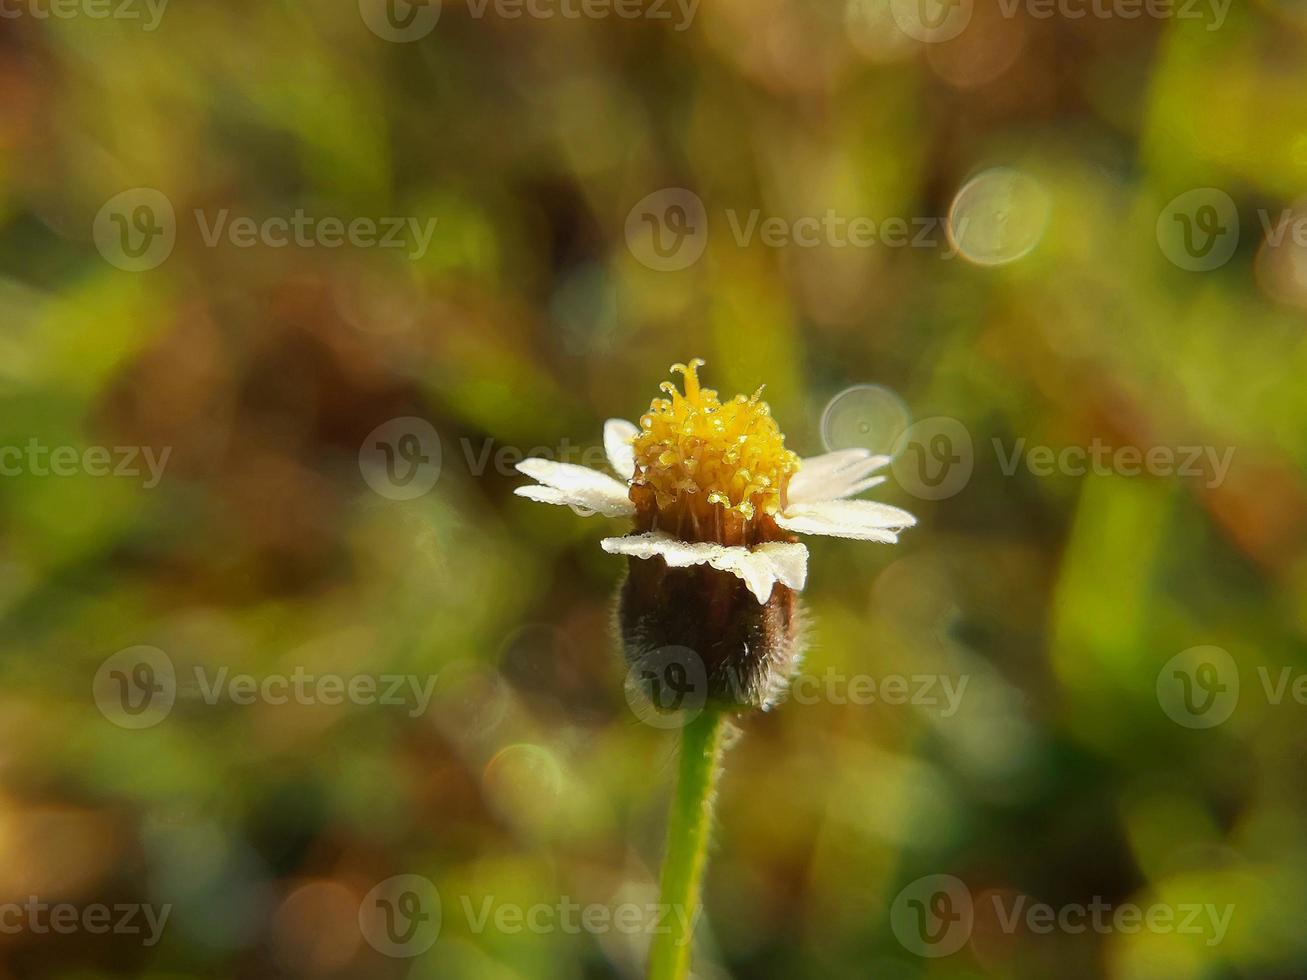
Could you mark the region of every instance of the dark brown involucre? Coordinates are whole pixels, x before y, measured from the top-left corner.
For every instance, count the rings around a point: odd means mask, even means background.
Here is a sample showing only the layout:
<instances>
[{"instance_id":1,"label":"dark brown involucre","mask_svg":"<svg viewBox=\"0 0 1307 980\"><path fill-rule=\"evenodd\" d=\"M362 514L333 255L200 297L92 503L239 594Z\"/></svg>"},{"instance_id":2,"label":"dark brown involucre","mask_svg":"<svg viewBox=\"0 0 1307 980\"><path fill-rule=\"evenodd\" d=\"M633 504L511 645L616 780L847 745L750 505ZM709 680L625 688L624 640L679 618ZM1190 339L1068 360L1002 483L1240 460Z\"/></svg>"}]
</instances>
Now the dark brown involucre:
<instances>
[{"instance_id":1,"label":"dark brown involucre","mask_svg":"<svg viewBox=\"0 0 1307 980\"><path fill-rule=\"evenodd\" d=\"M767 602L761 605L738 576L702 564L684 568L669 568L661 558L630 558L627 578L621 586L616 621L626 661L652 685L668 682L667 670L682 661L691 661L678 672L682 684L706 684L706 692L690 691L709 704L726 709L767 708L779 698L802 656L801 600L796 592L777 582ZM657 702L657 690L647 692Z\"/></svg>"}]
</instances>

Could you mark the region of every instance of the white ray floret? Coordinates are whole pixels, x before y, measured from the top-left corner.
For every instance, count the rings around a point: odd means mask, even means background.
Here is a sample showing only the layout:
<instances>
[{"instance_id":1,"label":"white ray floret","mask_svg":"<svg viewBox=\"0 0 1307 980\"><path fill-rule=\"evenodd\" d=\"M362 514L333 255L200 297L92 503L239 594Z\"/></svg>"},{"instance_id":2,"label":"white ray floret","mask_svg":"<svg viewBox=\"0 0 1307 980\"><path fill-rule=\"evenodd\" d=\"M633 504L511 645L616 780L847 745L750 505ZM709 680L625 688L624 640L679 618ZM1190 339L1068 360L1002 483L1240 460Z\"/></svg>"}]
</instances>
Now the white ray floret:
<instances>
[{"instance_id":1,"label":"white ray floret","mask_svg":"<svg viewBox=\"0 0 1307 980\"><path fill-rule=\"evenodd\" d=\"M633 442L640 429L634 424L624 419L615 419L607 420L604 426L603 437L605 451L609 462L615 472L622 480L631 481L635 472L635 458Z\"/></svg>"},{"instance_id":2,"label":"white ray floret","mask_svg":"<svg viewBox=\"0 0 1307 980\"><path fill-rule=\"evenodd\" d=\"M862 492L885 481L883 476L874 477L869 475L892 462L889 456L871 454L868 449L854 449L842 450L803 460L799 470L792 478L788 490L788 500L792 505L845 498Z\"/></svg>"},{"instance_id":3,"label":"white ray floret","mask_svg":"<svg viewBox=\"0 0 1307 980\"><path fill-rule=\"evenodd\" d=\"M828 500L814 503L792 505L776 518L777 525L794 533L813 534L892 543L897 543L897 532L916 524L916 519L908 512L880 502L863 500Z\"/></svg>"},{"instance_id":4,"label":"white ray floret","mask_svg":"<svg viewBox=\"0 0 1307 980\"><path fill-rule=\"evenodd\" d=\"M517 495L541 502L579 507L612 517L631 516L635 509L629 498L627 486L612 477L587 467L538 458L523 460L517 467L519 471L537 480L542 486L525 486L514 489Z\"/></svg>"},{"instance_id":5,"label":"white ray floret","mask_svg":"<svg viewBox=\"0 0 1307 980\"><path fill-rule=\"evenodd\" d=\"M766 603L777 581L792 589L801 590L806 581L807 563L807 548L801 544L781 542L763 544L752 550L743 547L701 542L685 542L666 532L649 532L641 534L602 539L601 546L606 552L645 559L659 557L670 567L680 568L703 564L734 574L744 582L759 603Z\"/></svg>"}]
</instances>

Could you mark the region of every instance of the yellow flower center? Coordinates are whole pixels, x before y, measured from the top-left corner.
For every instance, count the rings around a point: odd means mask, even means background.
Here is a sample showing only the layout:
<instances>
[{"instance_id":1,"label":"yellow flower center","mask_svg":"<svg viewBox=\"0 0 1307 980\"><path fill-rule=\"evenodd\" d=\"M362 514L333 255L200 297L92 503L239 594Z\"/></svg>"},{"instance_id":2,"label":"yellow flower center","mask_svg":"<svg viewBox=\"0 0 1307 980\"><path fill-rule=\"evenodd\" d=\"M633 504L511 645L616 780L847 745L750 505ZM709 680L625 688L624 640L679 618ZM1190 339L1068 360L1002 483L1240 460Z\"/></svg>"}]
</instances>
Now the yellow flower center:
<instances>
[{"instance_id":1,"label":"yellow flower center","mask_svg":"<svg viewBox=\"0 0 1307 980\"><path fill-rule=\"evenodd\" d=\"M784 437L761 397L761 388L750 397L740 395L723 404L714 390L701 388L696 369L705 362L696 358L687 365L677 364L670 369L684 375L684 394L668 381L659 386L670 397L654 399L648 412L640 418L641 431L634 439L636 470L630 494L645 525L671 531L689 539L744 543L781 536L770 518L780 511L788 481L799 468L798 456L784 447Z\"/></svg>"}]
</instances>

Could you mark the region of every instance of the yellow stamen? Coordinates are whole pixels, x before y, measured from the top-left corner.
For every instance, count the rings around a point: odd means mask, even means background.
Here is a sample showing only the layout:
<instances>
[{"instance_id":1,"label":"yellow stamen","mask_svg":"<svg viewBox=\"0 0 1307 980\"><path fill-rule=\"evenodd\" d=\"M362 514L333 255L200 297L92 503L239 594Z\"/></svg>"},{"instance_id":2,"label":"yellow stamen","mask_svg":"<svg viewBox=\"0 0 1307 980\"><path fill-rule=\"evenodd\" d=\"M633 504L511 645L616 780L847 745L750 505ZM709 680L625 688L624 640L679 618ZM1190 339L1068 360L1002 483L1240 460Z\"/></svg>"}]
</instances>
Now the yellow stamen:
<instances>
[{"instance_id":1,"label":"yellow stamen","mask_svg":"<svg viewBox=\"0 0 1307 980\"><path fill-rule=\"evenodd\" d=\"M761 396L761 387L749 399L741 394L723 405L714 390L700 387L697 370L705 361L695 358L687 364L674 364L670 371L684 375L684 394L666 381L659 387L671 397L654 399L648 412L640 418L641 431L634 439L636 470L631 492L638 509L649 510L665 524L676 522L669 530L684 530L687 516L692 527L735 528L729 537L746 539L771 536L749 532L756 520L774 515L781 509L785 488L800 464L797 456L784 447L784 438Z\"/></svg>"}]
</instances>

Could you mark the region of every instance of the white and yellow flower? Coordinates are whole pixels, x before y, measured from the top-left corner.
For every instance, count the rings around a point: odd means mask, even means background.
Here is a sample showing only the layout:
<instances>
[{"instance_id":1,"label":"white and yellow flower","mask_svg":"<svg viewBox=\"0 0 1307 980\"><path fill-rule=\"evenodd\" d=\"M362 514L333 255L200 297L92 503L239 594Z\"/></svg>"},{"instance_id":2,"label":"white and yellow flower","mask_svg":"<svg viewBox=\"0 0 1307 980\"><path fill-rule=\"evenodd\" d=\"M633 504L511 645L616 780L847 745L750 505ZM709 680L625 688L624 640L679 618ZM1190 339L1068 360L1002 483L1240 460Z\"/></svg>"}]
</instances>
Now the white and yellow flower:
<instances>
[{"instance_id":1,"label":"white and yellow flower","mask_svg":"<svg viewBox=\"0 0 1307 980\"><path fill-rule=\"evenodd\" d=\"M796 538L803 533L896 544L899 532L917 523L909 512L883 503L851 498L885 481L874 473L889 464L891 458L852 448L801 460L784 446L784 438L759 392L721 403L715 391L700 387L696 369L705 362L697 359L670 369L684 375L684 393L667 381L660 387L669 397L655 399L638 426L616 418L604 424L604 446L615 477L591 468L539 458L524 460L517 468L538 483L517 488L518 496L635 521L634 534L602 539L604 551L637 559L661 559L669 569L705 565L739 578L760 604L767 604L777 588L800 591L806 582L808 551Z\"/></svg>"}]
</instances>

